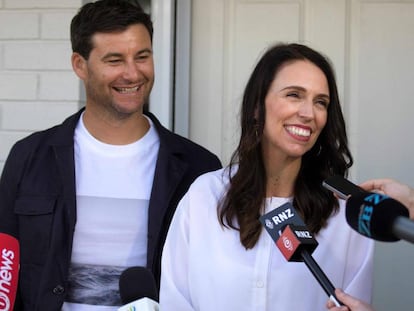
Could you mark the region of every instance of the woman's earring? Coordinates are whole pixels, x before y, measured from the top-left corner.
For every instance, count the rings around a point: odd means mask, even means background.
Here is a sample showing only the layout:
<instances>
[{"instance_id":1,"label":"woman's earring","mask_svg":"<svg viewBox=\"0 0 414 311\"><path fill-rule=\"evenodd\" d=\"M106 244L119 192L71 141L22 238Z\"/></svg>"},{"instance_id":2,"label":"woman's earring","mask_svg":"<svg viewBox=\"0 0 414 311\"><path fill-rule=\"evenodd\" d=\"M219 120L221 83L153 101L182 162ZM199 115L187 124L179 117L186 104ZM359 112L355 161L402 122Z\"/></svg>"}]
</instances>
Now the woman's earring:
<instances>
[{"instance_id":1,"label":"woman's earring","mask_svg":"<svg viewBox=\"0 0 414 311\"><path fill-rule=\"evenodd\" d=\"M259 140L260 140L259 131L259 125L257 122L254 127L255 135L256 139Z\"/></svg>"}]
</instances>

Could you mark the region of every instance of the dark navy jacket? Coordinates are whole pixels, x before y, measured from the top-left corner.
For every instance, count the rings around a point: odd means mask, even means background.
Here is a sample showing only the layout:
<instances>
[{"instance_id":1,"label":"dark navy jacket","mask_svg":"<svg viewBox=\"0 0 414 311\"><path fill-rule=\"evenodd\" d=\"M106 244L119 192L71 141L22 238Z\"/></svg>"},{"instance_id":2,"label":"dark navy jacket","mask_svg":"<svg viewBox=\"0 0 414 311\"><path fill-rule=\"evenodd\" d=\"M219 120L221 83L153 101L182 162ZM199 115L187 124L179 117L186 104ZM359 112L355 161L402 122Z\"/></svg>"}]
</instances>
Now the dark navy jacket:
<instances>
[{"instance_id":1,"label":"dark navy jacket","mask_svg":"<svg viewBox=\"0 0 414 311\"><path fill-rule=\"evenodd\" d=\"M62 124L46 130L34 133L18 142L13 146L4 167L0 182L0 231L15 236L20 242L20 263L19 286L16 302L15 310L60 310L64 301L70 263L74 230L76 222L76 196L74 154L74 130L81 114L82 110L66 119ZM196 177L205 172L221 168L221 163L216 156L200 146L165 129L151 113L145 113L152 120L160 138L160 145L149 206L147 265L153 271L155 278L159 283L161 253L171 219L178 203Z\"/></svg>"}]
</instances>

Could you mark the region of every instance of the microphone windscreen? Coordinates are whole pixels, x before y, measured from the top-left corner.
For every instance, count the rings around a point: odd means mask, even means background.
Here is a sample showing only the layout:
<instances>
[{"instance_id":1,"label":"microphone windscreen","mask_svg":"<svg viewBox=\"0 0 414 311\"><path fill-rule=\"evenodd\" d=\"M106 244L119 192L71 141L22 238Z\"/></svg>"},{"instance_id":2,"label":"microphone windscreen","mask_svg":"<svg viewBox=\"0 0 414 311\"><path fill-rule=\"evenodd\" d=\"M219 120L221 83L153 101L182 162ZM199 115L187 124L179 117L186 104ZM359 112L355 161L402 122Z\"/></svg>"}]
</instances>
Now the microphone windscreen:
<instances>
[{"instance_id":1,"label":"microphone windscreen","mask_svg":"<svg viewBox=\"0 0 414 311\"><path fill-rule=\"evenodd\" d=\"M120 277L119 284L120 293L122 304L127 304L133 301L143 298L149 298L153 300L158 302L158 292L154 276L150 270L144 267L137 266L135 267L131 267L122 272Z\"/></svg>"},{"instance_id":2,"label":"microphone windscreen","mask_svg":"<svg viewBox=\"0 0 414 311\"><path fill-rule=\"evenodd\" d=\"M346 204L346 218L349 225L355 230L361 234L375 240L381 241L392 242L400 239L393 234L393 225L397 217L408 217L409 213L407 208L399 202L385 195L374 193L358 193L349 197Z\"/></svg>"}]
</instances>

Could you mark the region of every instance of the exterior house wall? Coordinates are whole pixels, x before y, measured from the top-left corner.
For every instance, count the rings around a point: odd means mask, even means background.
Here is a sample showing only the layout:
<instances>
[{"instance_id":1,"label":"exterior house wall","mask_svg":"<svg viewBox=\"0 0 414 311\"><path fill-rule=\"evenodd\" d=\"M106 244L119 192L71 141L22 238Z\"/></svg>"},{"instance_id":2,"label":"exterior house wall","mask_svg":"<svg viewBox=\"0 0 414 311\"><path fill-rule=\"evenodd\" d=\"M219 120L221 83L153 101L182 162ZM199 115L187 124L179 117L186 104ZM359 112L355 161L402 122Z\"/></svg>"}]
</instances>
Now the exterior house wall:
<instances>
[{"instance_id":1,"label":"exterior house wall","mask_svg":"<svg viewBox=\"0 0 414 311\"><path fill-rule=\"evenodd\" d=\"M70 64L71 49L69 37L69 28L70 20L82 4L82 0L61 0L57 1L43 0L0 0L0 172L11 147L16 141L34 131L44 129L61 122L81 106L81 98L79 80L73 72Z\"/></svg>"}]
</instances>

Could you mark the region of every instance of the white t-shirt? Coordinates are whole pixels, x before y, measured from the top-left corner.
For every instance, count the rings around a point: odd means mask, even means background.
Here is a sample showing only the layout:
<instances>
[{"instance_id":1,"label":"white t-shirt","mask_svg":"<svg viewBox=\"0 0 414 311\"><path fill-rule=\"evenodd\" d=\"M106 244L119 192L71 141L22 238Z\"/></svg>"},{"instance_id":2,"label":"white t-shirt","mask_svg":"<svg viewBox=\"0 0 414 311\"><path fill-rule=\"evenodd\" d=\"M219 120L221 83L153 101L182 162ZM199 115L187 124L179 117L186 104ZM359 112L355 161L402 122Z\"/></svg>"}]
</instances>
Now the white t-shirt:
<instances>
[{"instance_id":1,"label":"white t-shirt","mask_svg":"<svg viewBox=\"0 0 414 311\"><path fill-rule=\"evenodd\" d=\"M148 209L159 146L159 137L150 120L150 129L139 141L126 145L109 145L97 140L88 132L83 123L82 116L76 128L74 137L77 211L77 219L74 234L71 267L69 275L70 285L67 298L62 310L90 311L116 310L121 304L119 293L119 277L123 270L131 266L146 266L147 248Z\"/></svg>"},{"instance_id":2,"label":"white t-shirt","mask_svg":"<svg viewBox=\"0 0 414 311\"><path fill-rule=\"evenodd\" d=\"M288 262L283 256L268 233L263 229L257 244L253 249L246 250L241 243L238 231L222 227L218 220L217 205L228 185L228 174L222 170L203 174L192 185L180 202L174 215L163 250L160 298L160 310L201 311L225 311L229 310L246 311L256 310L265 311L287 310L304 311L325 311L328 297L324 291L303 262ZM334 286L342 288L347 292L365 301L371 301L374 242L352 230L347 224L344 213L345 208L344 201L340 200L340 212L329 218L328 226L320 231L315 237L319 244L312 255ZM291 199L274 197L266 199L266 212L273 210Z\"/></svg>"}]
</instances>

